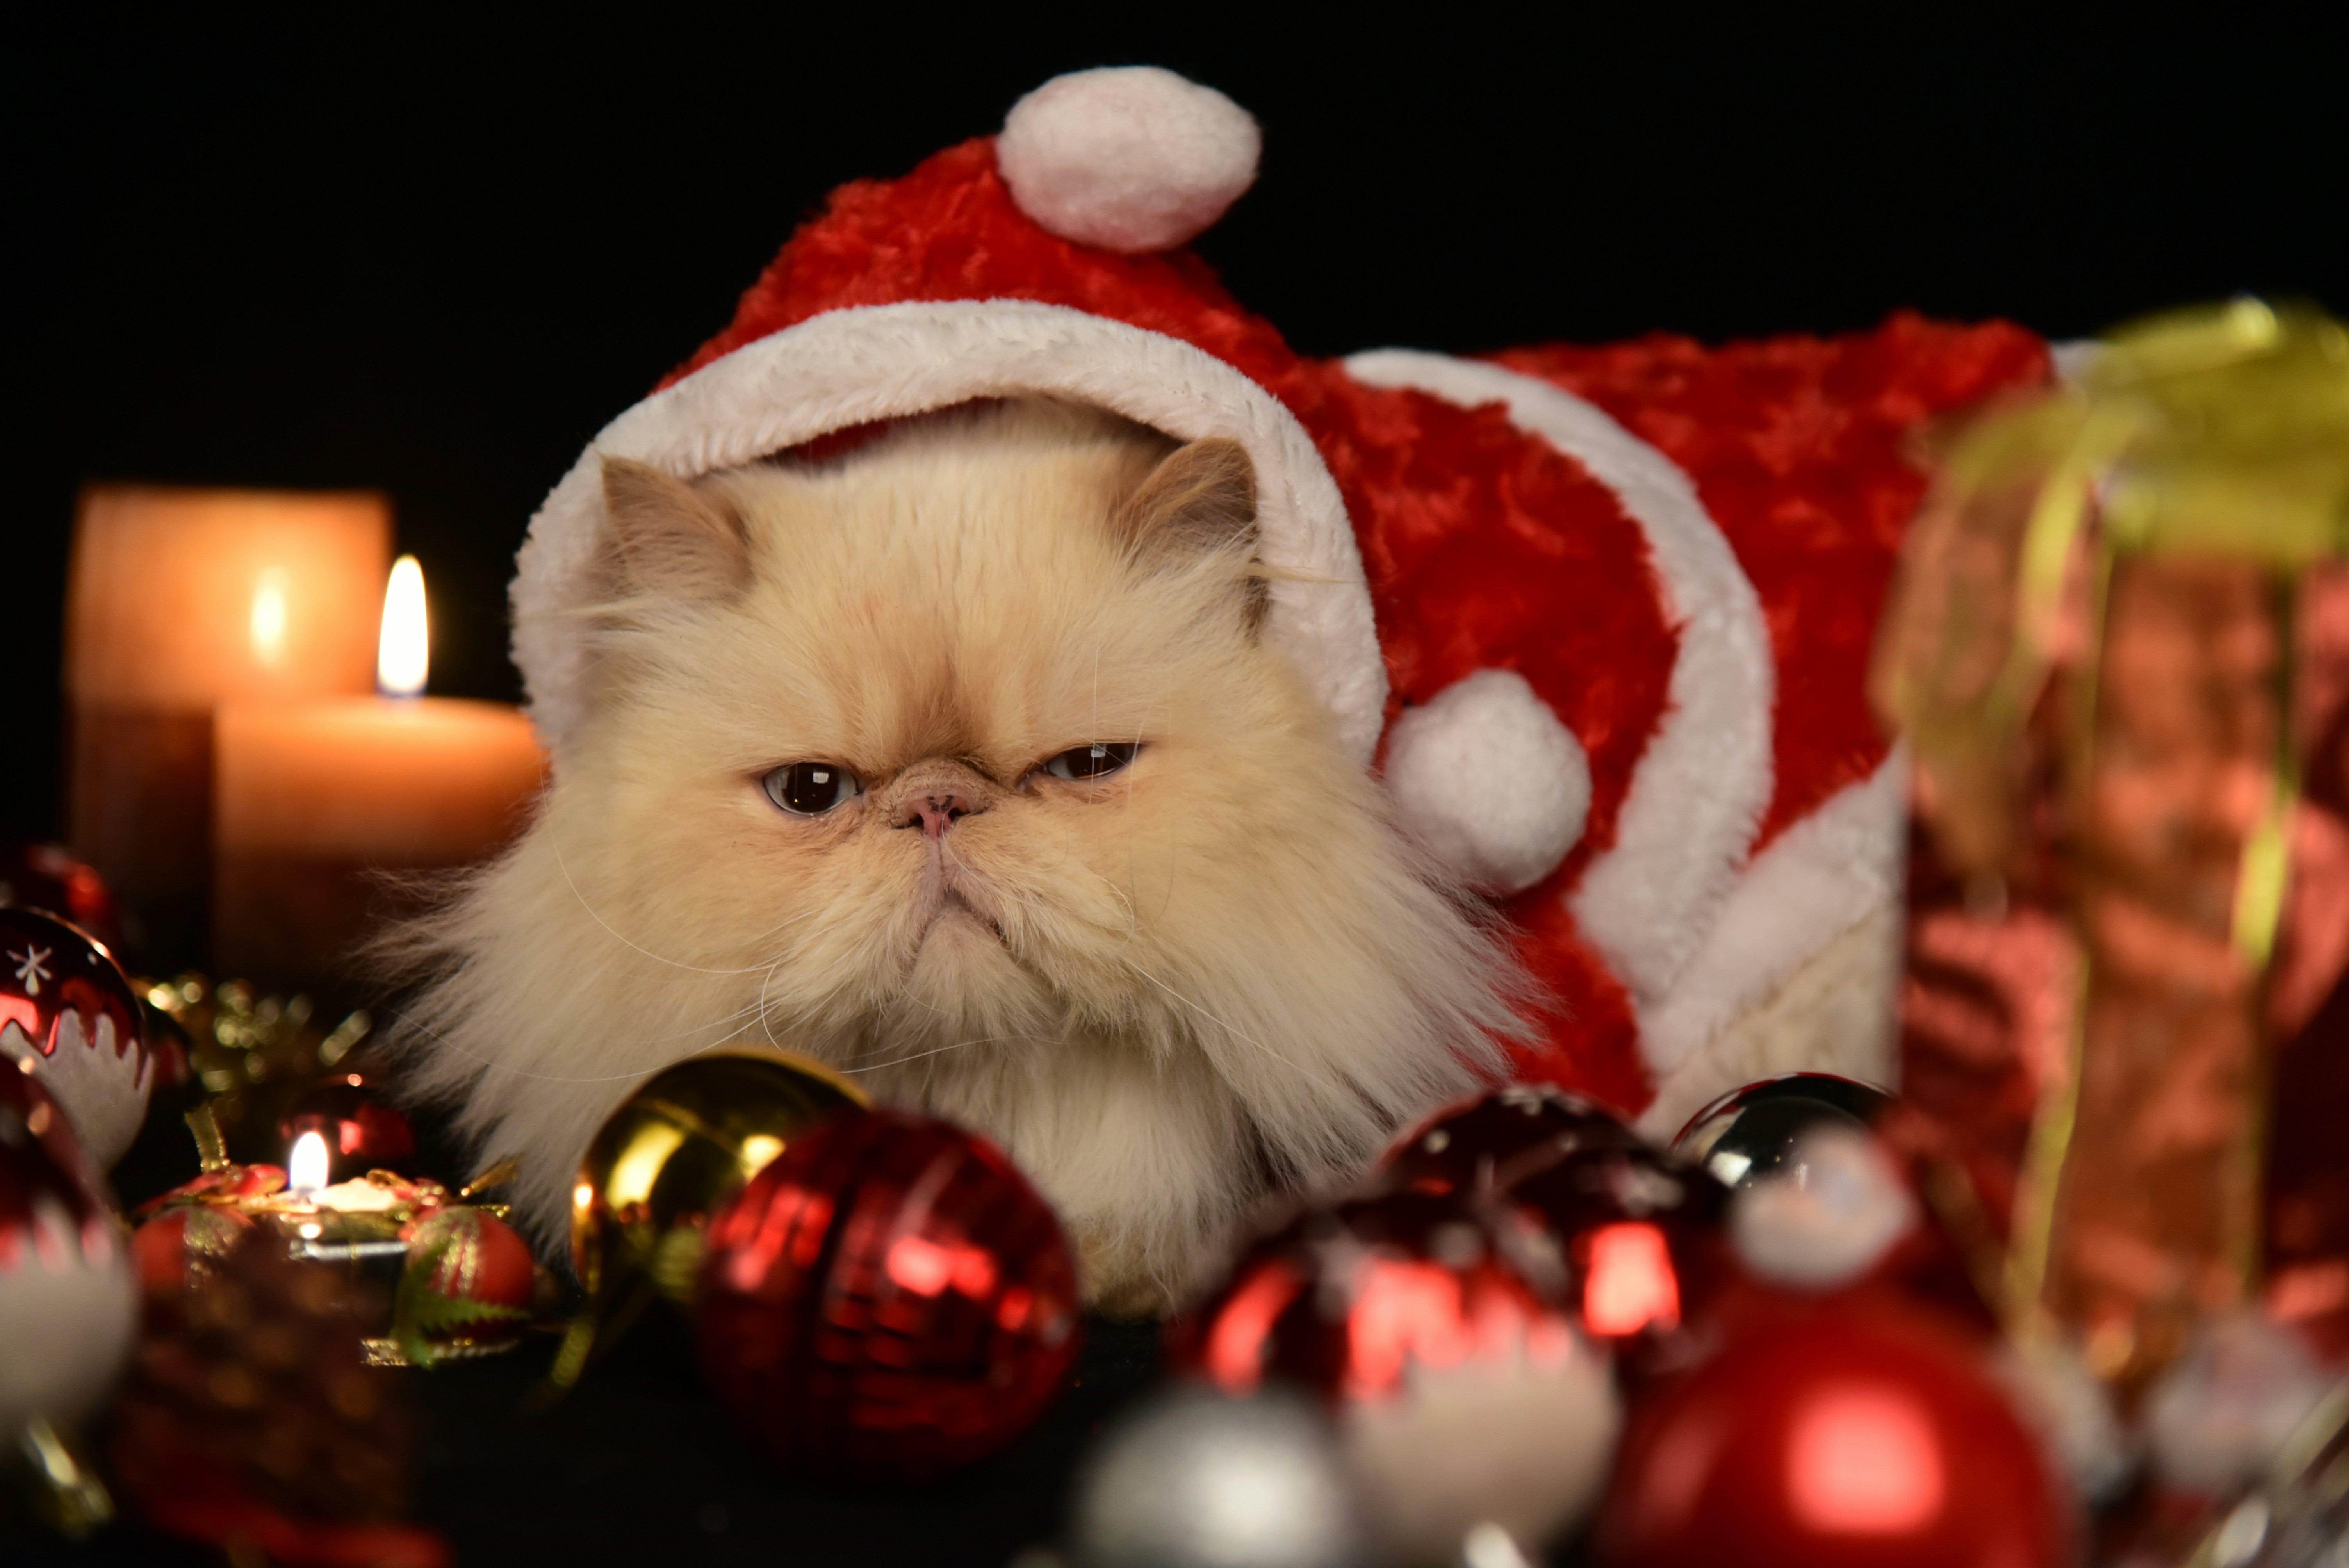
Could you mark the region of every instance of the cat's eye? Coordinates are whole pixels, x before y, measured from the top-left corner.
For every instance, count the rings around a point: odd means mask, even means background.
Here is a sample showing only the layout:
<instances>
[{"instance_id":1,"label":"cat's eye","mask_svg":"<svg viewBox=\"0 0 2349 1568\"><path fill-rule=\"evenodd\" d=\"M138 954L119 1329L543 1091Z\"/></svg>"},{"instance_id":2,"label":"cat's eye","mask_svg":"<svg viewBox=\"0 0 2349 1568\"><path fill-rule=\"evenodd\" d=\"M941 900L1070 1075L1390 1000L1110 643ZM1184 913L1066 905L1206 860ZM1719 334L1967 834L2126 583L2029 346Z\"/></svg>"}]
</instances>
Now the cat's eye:
<instances>
[{"instance_id":1,"label":"cat's eye","mask_svg":"<svg viewBox=\"0 0 2349 1568\"><path fill-rule=\"evenodd\" d=\"M1137 744L1093 742L1059 754L1043 764L1042 771L1055 778L1075 781L1100 779L1118 772L1131 762L1140 748Z\"/></svg>"},{"instance_id":2,"label":"cat's eye","mask_svg":"<svg viewBox=\"0 0 2349 1568\"><path fill-rule=\"evenodd\" d=\"M861 792L862 787L854 776L834 763L802 760L778 768L766 774L761 781L768 797L780 808L795 815L820 816L846 802Z\"/></svg>"}]
</instances>

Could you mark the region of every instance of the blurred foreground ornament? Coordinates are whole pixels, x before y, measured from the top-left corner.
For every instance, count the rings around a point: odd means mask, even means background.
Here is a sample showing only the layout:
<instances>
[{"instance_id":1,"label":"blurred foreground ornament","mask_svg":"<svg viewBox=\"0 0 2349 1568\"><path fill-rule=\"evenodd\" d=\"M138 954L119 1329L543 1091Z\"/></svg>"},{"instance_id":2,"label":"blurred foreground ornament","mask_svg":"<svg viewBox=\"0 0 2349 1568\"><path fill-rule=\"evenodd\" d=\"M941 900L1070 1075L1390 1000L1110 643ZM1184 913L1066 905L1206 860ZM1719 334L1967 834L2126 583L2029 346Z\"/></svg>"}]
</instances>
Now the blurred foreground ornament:
<instances>
[{"instance_id":1,"label":"blurred foreground ornament","mask_svg":"<svg viewBox=\"0 0 2349 1568\"><path fill-rule=\"evenodd\" d=\"M1079 1350L1081 1318L1073 1254L1051 1209L1011 1162L987 1142L942 1120L877 1109L802 1132L711 1219L695 1297L696 1338L707 1379L745 1428L778 1461L865 1474L920 1476L985 1456L1023 1432L1056 1398Z\"/></svg>"},{"instance_id":2,"label":"blurred foreground ornament","mask_svg":"<svg viewBox=\"0 0 2349 1568\"><path fill-rule=\"evenodd\" d=\"M395 1298L390 1339L405 1364L429 1366L445 1359L481 1355L510 1348L529 1317L535 1280L534 1263L528 1244L499 1217L480 1208L460 1204L431 1209L402 1228L407 1250Z\"/></svg>"},{"instance_id":3,"label":"blurred foreground ornament","mask_svg":"<svg viewBox=\"0 0 2349 1568\"><path fill-rule=\"evenodd\" d=\"M1786 1150L1773 1154L1765 1175L1750 1175L1733 1197L1729 1230L1737 1256L1753 1274L1782 1285L1811 1290L1830 1289L1857 1280L1882 1261L1919 1222L1917 1208L1889 1156L1868 1133L1850 1125L1822 1119L1800 1132Z\"/></svg>"},{"instance_id":4,"label":"blurred foreground ornament","mask_svg":"<svg viewBox=\"0 0 2349 1568\"><path fill-rule=\"evenodd\" d=\"M1878 1309L1829 1312L1747 1335L1635 1410L1595 1532L1599 1560L1617 1568L1715 1568L1724 1561L1769 1568L2047 1568L2069 1562L2064 1496L1974 1347L1919 1319Z\"/></svg>"},{"instance_id":5,"label":"blurred foreground ornament","mask_svg":"<svg viewBox=\"0 0 2349 1568\"><path fill-rule=\"evenodd\" d=\"M1915 525L1878 649L1871 694L1914 748L1919 834L1911 849L1908 975L1902 997L1905 1101L1938 1128L2006 1250L2002 1304L2019 1333L2070 1326L2100 1372L2135 1391L2180 1351L2194 1322L2251 1300L2261 1270L2271 1047L2307 1027L2349 958L2349 921L2321 910L2349 896L2349 857L2319 853L2349 831L2341 757L2349 750L2349 636L2326 629L2349 609L2349 333L2323 315L2247 301L2131 327L2097 350L2075 385L1978 421L1946 453L1944 480ZM2327 1232L2349 1249L2349 1212Z\"/></svg>"},{"instance_id":6,"label":"blurred foreground ornament","mask_svg":"<svg viewBox=\"0 0 2349 1568\"><path fill-rule=\"evenodd\" d=\"M0 1446L26 1450L16 1470L34 1486L36 1507L71 1534L103 1522L108 1508L104 1491L75 1459L66 1432L98 1404L129 1353L137 1308L133 1269L111 1210L60 1108L36 1078L0 1064Z\"/></svg>"},{"instance_id":7,"label":"blurred foreground ornament","mask_svg":"<svg viewBox=\"0 0 2349 1568\"><path fill-rule=\"evenodd\" d=\"M386 1568L441 1568L450 1558L444 1541L403 1521L416 1422L396 1373L367 1365L360 1343L385 1308L368 1285L340 1266L290 1259L282 1248L249 1243L238 1247L148 1326L134 1360L134 1376L117 1407L112 1453L116 1472L146 1522L171 1535L264 1553L271 1562L332 1568L361 1563Z\"/></svg>"},{"instance_id":8,"label":"blurred foreground ornament","mask_svg":"<svg viewBox=\"0 0 2349 1568\"><path fill-rule=\"evenodd\" d=\"M1527 1176L1589 1150L1640 1147L1640 1138L1617 1117L1593 1102L1551 1085L1513 1084L1446 1107L1394 1141L1368 1188L1373 1193L1398 1191L1469 1196L1506 1192Z\"/></svg>"},{"instance_id":9,"label":"blurred foreground ornament","mask_svg":"<svg viewBox=\"0 0 2349 1568\"><path fill-rule=\"evenodd\" d=\"M1303 1398L1278 1390L1234 1398L1203 1387L1177 1386L1160 1393L1102 1436L1076 1482L1067 1546L1072 1568L1361 1568L1381 1559L1368 1532L1355 1482L1326 1415Z\"/></svg>"},{"instance_id":10,"label":"blurred foreground ornament","mask_svg":"<svg viewBox=\"0 0 2349 1568\"><path fill-rule=\"evenodd\" d=\"M1309 1212L1249 1249L1215 1296L1170 1332L1170 1362L1236 1398L1284 1383L1316 1395L1332 1410L1380 1543L1402 1561L1449 1561L1473 1527L1491 1523L1530 1548L1557 1538L1585 1512L1604 1479L1620 1412L1606 1358L1578 1329L1568 1264L1557 1240L1530 1214L1504 1202L1402 1191Z\"/></svg>"},{"instance_id":11,"label":"blurred foreground ornament","mask_svg":"<svg viewBox=\"0 0 2349 1568\"><path fill-rule=\"evenodd\" d=\"M1750 1083L1718 1099L1694 1114L1672 1141L1672 1152L1702 1167L1728 1187L1735 1187L1767 1179L1787 1163L1800 1137L1812 1129L1825 1124L1861 1130L1872 1127L1893 1098L1883 1090L1859 1081L1825 1073L1795 1072Z\"/></svg>"},{"instance_id":12,"label":"blurred foreground ornament","mask_svg":"<svg viewBox=\"0 0 2349 1568\"><path fill-rule=\"evenodd\" d=\"M751 1177L826 1119L870 1105L863 1091L825 1067L779 1051L704 1052L654 1075L611 1115L591 1141L574 1182L571 1233L572 1259L588 1304L565 1341L551 1376L557 1387L574 1383L589 1361L620 1336L657 1295L681 1306L690 1301L710 1216Z\"/></svg>"},{"instance_id":13,"label":"blurred foreground ornament","mask_svg":"<svg viewBox=\"0 0 2349 1568\"><path fill-rule=\"evenodd\" d=\"M126 976L104 944L59 918L29 908L0 907L0 1057L38 1076L72 1120L83 1150L100 1170L110 1168L130 1146L143 1119L155 1075L137 1000Z\"/></svg>"}]
</instances>

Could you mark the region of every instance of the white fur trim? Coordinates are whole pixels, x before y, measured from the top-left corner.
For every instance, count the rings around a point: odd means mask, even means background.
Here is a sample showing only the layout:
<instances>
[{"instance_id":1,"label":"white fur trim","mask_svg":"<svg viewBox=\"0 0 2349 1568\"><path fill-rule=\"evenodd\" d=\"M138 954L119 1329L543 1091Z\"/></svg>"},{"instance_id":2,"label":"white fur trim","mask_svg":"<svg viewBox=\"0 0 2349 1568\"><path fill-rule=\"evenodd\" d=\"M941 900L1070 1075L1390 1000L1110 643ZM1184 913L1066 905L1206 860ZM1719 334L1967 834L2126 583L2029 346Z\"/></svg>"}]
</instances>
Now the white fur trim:
<instances>
[{"instance_id":1,"label":"white fur trim","mask_svg":"<svg viewBox=\"0 0 2349 1568\"><path fill-rule=\"evenodd\" d=\"M1617 496L1647 543L1668 618L1681 639L1664 717L1636 767L1613 845L1590 865L1568 897L1580 927L1641 1004L1662 998L1703 941L1745 855L1772 790L1773 655L1758 596L1687 477L1665 457L1594 406L1540 380L1492 366L1414 351L1381 350L1350 356L1347 371L1366 384L1418 390L1464 407L1502 403L1513 422L1575 459Z\"/></svg>"},{"instance_id":2,"label":"white fur trim","mask_svg":"<svg viewBox=\"0 0 2349 1568\"><path fill-rule=\"evenodd\" d=\"M1785 830L1755 858L1738 880L1702 945L1662 1000L1640 1007L1641 1051L1661 1079L1697 1061L1717 1037L1823 946L1877 911L1898 903L1903 885L1909 766L1906 747L1899 747L1864 781L1846 788ZM1742 1080L1721 1084L1719 1093L1737 1087Z\"/></svg>"},{"instance_id":3,"label":"white fur trim","mask_svg":"<svg viewBox=\"0 0 2349 1568\"><path fill-rule=\"evenodd\" d=\"M1439 860L1473 886L1504 894L1520 892L1550 875L1582 834L1592 790L1587 758L1578 741L1520 674L1485 668L1446 687L1427 704L1405 710L1391 727L1383 779L1402 821Z\"/></svg>"},{"instance_id":4,"label":"white fur trim","mask_svg":"<svg viewBox=\"0 0 2349 1568\"><path fill-rule=\"evenodd\" d=\"M1729 1230L1738 1259L1762 1278L1804 1290L1834 1289L1871 1270L1916 1223L1917 1208L1892 1163L1872 1136L1855 1128L1818 1126L1800 1135L1789 1164L1780 1173L1738 1189L1732 1205Z\"/></svg>"},{"instance_id":5,"label":"white fur trim","mask_svg":"<svg viewBox=\"0 0 2349 1568\"><path fill-rule=\"evenodd\" d=\"M1214 223L1255 180L1262 139L1255 119L1226 96L1155 66L1088 69L1054 77L1018 101L997 139L998 167L1021 211L1050 233L1121 253L1159 252L1181 245Z\"/></svg>"},{"instance_id":6,"label":"white fur trim","mask_svg":"<svg viewBox=\"0 0 2349 1568\"><path fill-rule=\"evenodd\" d=\"M55 1053L47 1056L14 1019L0 1026L0 1064L13 1064L32 1073L63 1109L94 1170L108 1171L128 1151L142 1126L152 1087L151 1057L135 1045L119 1050L111 1018L100 1015L94 1036L85 1032L80 1014L67 1008L57 1020Z\"/></svg>"},{"instance_id":7,"label":"white fur trim","mask_svg":"<svg viewBox=\"0 0 2349 1568\"><path fill-rule=\"evenodd\" d=\"M602 431L533 518L512 589L514 660L523 676L534 722L557 767L585 714L592 677L584 630L567 614L591 601L598 542L605 527L600 466L605 455L629 458L688 478L753 460L843 428L940 409L970 400L1032 393L1058 395L1111 410L1185 441L1219 436L1240 441L1256 467L1261 555L1276 574L1267 634L1293 658L1336 719L1341 743L1367 764L1381 729L1386 685L1364 573L1342 500L1305 429L1270 393L1230 365L1174 338L1058 305L999 300L905 304L833 312L745 346L623 413Z\"/></svg>"}]
</instances>

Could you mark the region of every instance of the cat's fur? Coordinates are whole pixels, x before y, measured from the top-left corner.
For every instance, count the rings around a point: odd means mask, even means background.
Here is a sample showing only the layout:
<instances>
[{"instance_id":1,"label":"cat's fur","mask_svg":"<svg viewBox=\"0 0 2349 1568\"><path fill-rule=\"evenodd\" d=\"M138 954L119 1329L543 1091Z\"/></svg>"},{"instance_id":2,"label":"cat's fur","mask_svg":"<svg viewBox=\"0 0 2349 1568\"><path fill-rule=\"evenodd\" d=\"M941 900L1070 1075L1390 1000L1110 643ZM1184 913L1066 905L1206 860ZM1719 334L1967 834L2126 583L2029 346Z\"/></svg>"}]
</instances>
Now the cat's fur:
<instances>
[{"instance_id":1,"label":"cat's fur","mask_svg":"<svg viewBox=\"0 0 2349 1568\"><path fill-rule=\"evenodd\" d=\"M773 1041L851 1072L880 1099L942 1113L998 1140L1057 1204L1081 1249L1090 1297L1112 1311L1164 1310L1267 1191L1321 1183L1359 1167L1402 1120L1471 1086L1511 1030L1517 975L1499 941L1392 829L1379 786L1335 744L1327 714L1257 628L1263 603L1247 461L1231 442L1175 443L1111 417L1032 399L930 416L831 462L774 461L685 483L607 462L611 597L593 613L600 682L595 710L518 848L401 939L407 959L433 971L409 1031L423 1087L462 1104L460 1125L490 1150L524 1155L521 1212L545 1240L559 1234L575 1161L598 1122L644 1074L711 1046ZM761 792L762 775L801 758L843 764L866 789L825 817L791 817ZM1095 740L1141 744L1127 769L1093 783L1039 772L1048 758ZM942 791L972 809L935 839L907 815Z\"/></svg>"}]
</instances>

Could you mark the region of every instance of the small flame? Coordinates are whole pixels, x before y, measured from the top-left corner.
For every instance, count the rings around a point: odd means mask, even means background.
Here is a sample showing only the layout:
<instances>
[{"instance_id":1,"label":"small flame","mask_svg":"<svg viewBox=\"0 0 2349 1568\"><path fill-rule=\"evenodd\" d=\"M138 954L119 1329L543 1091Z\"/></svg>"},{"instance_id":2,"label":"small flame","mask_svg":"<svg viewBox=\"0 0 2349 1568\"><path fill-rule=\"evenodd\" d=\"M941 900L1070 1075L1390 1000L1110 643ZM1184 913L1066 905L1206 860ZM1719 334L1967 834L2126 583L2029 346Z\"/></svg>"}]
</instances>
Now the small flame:
<instances>
[{"instance_id":1,"label":"small flame","mask_svg":"<svg viewBox=\"0 0 2349 1568\"><path fill-rule=\"evenodd\" d=\"M293 1146L288 1161L288 1191L297 1201L309 1201L327 1183L329 1155L324 1137L316 1130L301 1133Z\"/></svg>"},{"instance_id":2,"label":"small flame","mask_svg":"<svg viewBox=\"0 0 2349 1568\"><path fill-rule=\"evenodd\" d=\"M250 615L250 639L255 658L264 665L274 666L282 662L285 654L287 616L285 573L272 567L263 572L255 583Z\"/></svg>"},{"instance_id":3,"label":"small flame","mask_svg":"<svg viewBox=\"0 0 2349 1568\"><path fill-rule=\"evenodd\" d=\"M378 646L378 682L379 690L388 696L417 696L425 689L429 661L429 629L423 582L419 564L414 555L403 555L394 563L388 584Z\"/></svg>"}]
</instances>

